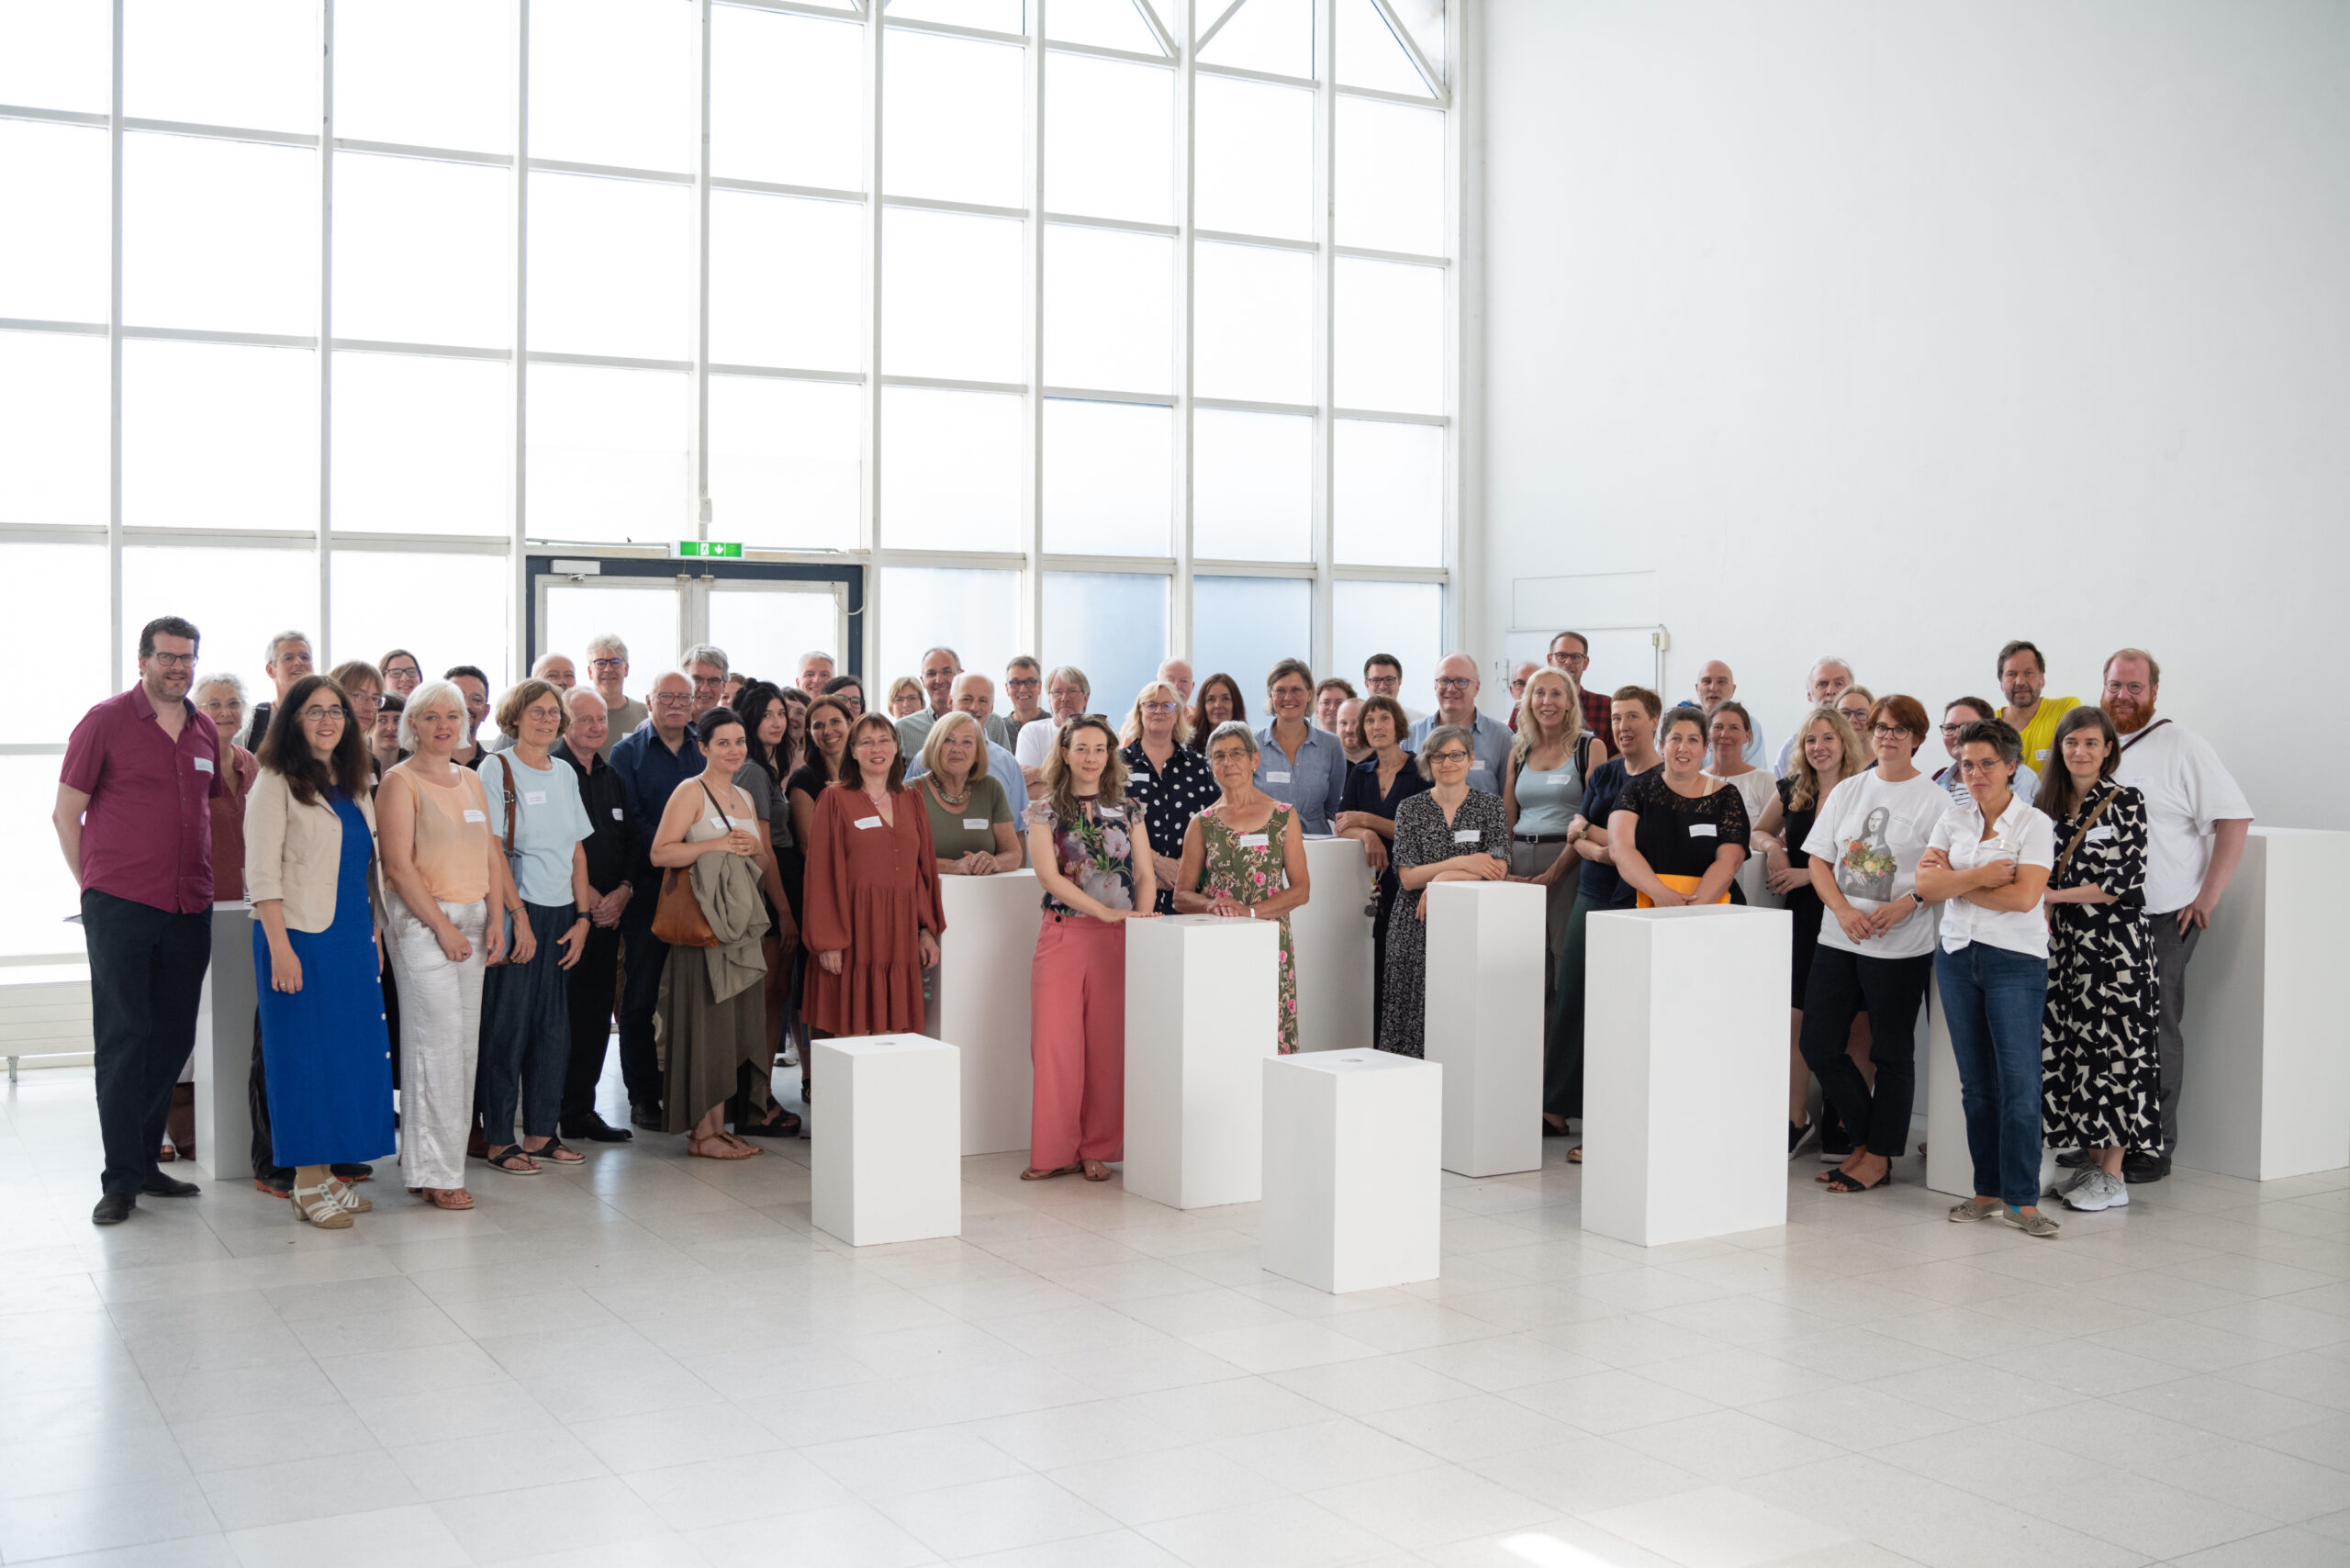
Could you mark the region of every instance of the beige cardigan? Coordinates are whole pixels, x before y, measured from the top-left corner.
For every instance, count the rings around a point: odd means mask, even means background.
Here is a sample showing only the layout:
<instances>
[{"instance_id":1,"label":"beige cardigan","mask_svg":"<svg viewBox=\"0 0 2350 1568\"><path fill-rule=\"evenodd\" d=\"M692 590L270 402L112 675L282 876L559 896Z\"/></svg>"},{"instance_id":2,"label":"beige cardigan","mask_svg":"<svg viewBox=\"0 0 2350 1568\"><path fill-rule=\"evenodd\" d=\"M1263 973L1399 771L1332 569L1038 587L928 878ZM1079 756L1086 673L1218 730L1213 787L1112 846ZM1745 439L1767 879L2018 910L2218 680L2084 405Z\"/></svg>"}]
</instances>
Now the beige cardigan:
<instances>
[{"instance_id":1,"label":"beige cardigan","mask_svg":"<svg viewBox=\"0 0 2350 1568\"><path fill-rule=\"evenodd\" d=\"M341 818L323 798L307 806L295 801L283 775L264 767L245 801L246 891L251 902L281 900L287 929L311 934L326 932L335 918L343 829ZM372 800L363 795L355 803L367 823L371 839L368 879L372 918L380 916L379 868L374 843L375 824Z\"/></svg>"}]
</instances>

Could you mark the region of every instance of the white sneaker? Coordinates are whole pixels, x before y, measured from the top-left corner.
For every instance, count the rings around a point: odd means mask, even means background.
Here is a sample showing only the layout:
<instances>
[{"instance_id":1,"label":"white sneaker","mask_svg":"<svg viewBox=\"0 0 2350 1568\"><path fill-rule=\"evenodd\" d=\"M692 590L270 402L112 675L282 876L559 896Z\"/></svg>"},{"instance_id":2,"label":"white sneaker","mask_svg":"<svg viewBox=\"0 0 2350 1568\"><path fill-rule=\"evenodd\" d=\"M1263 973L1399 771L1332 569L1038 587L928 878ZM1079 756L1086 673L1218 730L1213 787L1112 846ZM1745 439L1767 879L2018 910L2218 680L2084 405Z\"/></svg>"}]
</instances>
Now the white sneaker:
<instances>
[{"instance_id":1,"label":"white sneaker","mask_svg":"<svg viewBox=\"0 0 2350 1568\"><path fill-rule=\"evenodd\" d=\"M2096 1178L2103 1174L2099 1168L2091 1166L2076 1171L2052 1189L2052 1195L2065 1198L2086 1192L2092 1184Z\"/></svg>"},{"instance_id":2,"label":"white sneaker","mask_svg":"<svg viewBox=\"0 0 2350 1568\"><path fill-rule=\"evenodd\" d=\"M2095 1212L2128 1205L2131 1201L2126 1182L2098 1168L2084 1172L2084 1180L2065 1195L2064 1201L2068 1207L2080 1212Z\"/></svg>"}]
</instances>

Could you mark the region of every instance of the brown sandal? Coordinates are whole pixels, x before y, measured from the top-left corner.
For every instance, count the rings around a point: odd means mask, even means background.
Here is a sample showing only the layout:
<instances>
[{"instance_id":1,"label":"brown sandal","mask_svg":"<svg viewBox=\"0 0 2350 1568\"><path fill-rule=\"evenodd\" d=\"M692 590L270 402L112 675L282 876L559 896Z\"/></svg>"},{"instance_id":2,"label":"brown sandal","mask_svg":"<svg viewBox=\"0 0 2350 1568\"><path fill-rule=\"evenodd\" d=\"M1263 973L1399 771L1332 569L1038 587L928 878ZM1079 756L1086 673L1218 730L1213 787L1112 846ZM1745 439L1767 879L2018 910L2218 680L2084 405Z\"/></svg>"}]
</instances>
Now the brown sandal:
<instances>
[{"instance_id":1,"label":"brown sandal","mask_svg":"<svg viewBox=\"0 0 2350 1568\"><path fill-rule=\"evenodd\" d=\"M1030 1167L1022 1172L1020 1179L1024 1181L1040 1181L1083 1171L1083 1165L1080 1163L1051 1170Z\"/></svg>"},{"instance_id":2,"label":"brown sandal","mask_svg":"<svg viewBox=\"0 0 2350 1568\"><path fill-rule=\"evenodd\" d=\"M467 1188L453 1189L420 1189L421 1194L436 1208L452 1211L472 1210L475 1206L475 1200Z\"/></svg>"},{"instance_id":3,"label":"brown sandal","mask_svg":"<svg viewBox=\"0 0 2350 1568\"><path fill-rule=\"evenodd\" d=\"M1108 1181L1112 1173L1107 1163L1103 1161L1089 1159L1082 1161L1082 1175L1086 1181L1099 1182Z\"/></svg>"}]
</instances>

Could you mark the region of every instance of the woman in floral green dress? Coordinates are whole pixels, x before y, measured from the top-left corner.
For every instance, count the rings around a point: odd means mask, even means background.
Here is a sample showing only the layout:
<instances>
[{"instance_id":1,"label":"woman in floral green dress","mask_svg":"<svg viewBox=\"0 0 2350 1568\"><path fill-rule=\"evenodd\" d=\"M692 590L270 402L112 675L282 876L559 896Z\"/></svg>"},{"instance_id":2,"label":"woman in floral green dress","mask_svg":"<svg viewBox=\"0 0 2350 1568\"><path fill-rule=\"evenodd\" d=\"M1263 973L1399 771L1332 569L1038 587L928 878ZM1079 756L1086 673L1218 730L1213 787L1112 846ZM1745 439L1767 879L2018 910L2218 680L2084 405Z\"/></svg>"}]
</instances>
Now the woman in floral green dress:
<instances>
[{"instance_id":1,"label":"woman in floral green dress","mask_svg":"<svg viewBox=\"0 0 2350 1568\"><path fill-rule=\"evenodd\" d=\"M1245 723L1235 721L1218 725L1207 740L1206 755L1221 793L1216 803L1195 815L1188 825L1175 901L1178 912L1235 918L1276 919L1280 922L1278 1049L1282 1055L1296 1051L1298 1037L1296 987L1289 912L1307 902L1310 890L1303 831L1295 811L1256 788L1258 740Z\"/></svg>"}]
</instances>

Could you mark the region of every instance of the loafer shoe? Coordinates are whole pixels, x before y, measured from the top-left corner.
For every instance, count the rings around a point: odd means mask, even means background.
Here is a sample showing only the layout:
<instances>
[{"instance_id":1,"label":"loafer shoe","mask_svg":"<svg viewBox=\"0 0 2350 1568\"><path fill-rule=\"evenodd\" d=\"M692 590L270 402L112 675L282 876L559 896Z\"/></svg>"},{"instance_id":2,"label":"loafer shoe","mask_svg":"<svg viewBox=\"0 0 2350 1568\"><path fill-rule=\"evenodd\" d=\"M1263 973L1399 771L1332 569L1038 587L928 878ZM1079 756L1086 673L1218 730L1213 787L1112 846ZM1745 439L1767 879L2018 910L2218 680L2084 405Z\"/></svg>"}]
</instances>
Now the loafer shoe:
<instances>
[{"instance_id":1,"label":"loafer shoe","mask_svg":"<svg viewBox=\"0 0 2350 1568\"><path fill-rule=\"evenodd\" d=\"M108 1193L103 1195L92 1212L92 1224L102 1226L117 1225L128 1219L135 1207L134 1194Z\"/></svg>"},{"instance_id":2,"label":"loafer shoe","mask_svg":"<svg viewBox=\"0 0 2350 1568\"><path fill-rule=\"evenodd\" d=\"M198 1184L176 1179L159 1172L146 1179L140 1190L142 1194L158 1196L188 1197L198 1195L202 1190Z\"/></svg>"},{"instance_id":3,"label":"loafer shoe","mask_svg":"<svg viewBox=\"0 0 2350 1568\"><path fill-rule=\"evenodd\" d=\"M2167 1177L2171 1170L2171 1157L2167 1154L2158 1155L2132 1151L2123 1155L2122 1176L2126 1182L2133 1184L2158 1182Z\"/></svg>"}]
</instances>

